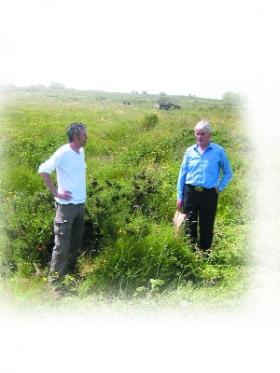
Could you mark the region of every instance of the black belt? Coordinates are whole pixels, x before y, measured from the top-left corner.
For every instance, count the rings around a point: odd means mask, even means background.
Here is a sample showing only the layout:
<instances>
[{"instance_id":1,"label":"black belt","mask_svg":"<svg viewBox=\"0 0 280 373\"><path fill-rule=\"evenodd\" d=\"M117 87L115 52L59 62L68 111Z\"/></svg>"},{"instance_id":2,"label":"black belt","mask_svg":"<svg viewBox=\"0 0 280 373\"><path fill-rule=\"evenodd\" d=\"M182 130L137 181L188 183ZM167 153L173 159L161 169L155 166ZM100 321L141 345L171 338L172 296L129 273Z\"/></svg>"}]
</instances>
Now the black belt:
<instances>
[{"instance_id":1,"label":"black belt","mask_svg":"<svg viewBox=\"0 0 280 373\"><path fill-rule=\"evenodd\" d=\"M75 203L70 203L66 205L71 205L78 206L83 205L86 203L81 203L73 204Z\"/></svg>"},{"instance_id":2,"label":"black belt","mask_svg":"<svg viewBox=\"0 0 280 373\"><path fill-rule=\"evenodd\" d=\"M186 184L189 188L194 190L198 192L200 192L213 190L216 188L205 188L201 186L194 186L190 184Z\"/></svg>"},{"instance_id":3,"label":"black belt","mask_svg":"<svg viewBox=\"0 0 280 373\"><path fill-rule=\"evenodd\" d=\"M63 204L56 202L55 203L56 205L65 206L81 206L86 204L84 203L76 203L78 204L70 203Z\"/></svg>"}]
</instances>

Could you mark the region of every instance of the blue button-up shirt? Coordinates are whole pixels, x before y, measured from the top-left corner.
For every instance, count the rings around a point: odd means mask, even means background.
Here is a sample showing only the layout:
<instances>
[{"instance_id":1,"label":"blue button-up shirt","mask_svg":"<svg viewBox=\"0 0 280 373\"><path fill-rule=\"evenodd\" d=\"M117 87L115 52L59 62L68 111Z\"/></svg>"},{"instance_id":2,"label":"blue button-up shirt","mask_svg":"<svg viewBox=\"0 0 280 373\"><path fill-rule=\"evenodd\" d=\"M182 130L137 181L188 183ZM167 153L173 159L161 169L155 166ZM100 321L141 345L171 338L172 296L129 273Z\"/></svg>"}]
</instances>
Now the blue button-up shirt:
<instances>
[{"instance_id":1,"label":"blue button-up shirt","mask_svg":"<svg viewBox=\"0 0 280 373\"><path fill-rule=\"evenodd\" d=\"M178 200L183 200L183 192L184 184L190 184L194 186L201 186L205 188L211 188L216 187L220 193L228 184L232 177L232 170L228 159L225 152L224 148L217 144L210 142L204 152L201 154L198 149L198 145L193 145L188 148L185 153L178 178L177 187L177 196ZM220 171L222 171L222 176L220 175Z\"/></svg>"}]
</instances>

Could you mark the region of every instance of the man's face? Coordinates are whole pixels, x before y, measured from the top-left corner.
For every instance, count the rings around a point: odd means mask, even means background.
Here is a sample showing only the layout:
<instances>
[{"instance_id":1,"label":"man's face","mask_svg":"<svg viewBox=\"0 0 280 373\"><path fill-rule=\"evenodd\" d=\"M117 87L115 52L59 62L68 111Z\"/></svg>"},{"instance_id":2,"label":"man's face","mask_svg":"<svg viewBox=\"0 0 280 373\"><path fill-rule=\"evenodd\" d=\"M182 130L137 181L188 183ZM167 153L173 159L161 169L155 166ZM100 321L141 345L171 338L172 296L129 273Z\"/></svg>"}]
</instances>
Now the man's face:
<instances>
[{"instance_id":1,"label":"man's face","mask_svg":"<svg viewBox=\"0 0 280 373\"><path fill-rule=\"evenodd\" d=\"M195 136L197 144L201 147L205 147L209 144L211 136L211 133L208 132L204 130L200 129L196 129L195 132Z\"/></svg>"},{"instance_id":2,"label":"man's face","mask_svg":"<svg viewBox=\"0 0 280 373\"><path fill-rule=\"evenodd\" d=\"M81 133L74 138L76 138L76 142L79 147L83 147L86 143L87 142L87 138L88 138L86 129L81 129L80 132Z\"/></svg>"}]
</instances>

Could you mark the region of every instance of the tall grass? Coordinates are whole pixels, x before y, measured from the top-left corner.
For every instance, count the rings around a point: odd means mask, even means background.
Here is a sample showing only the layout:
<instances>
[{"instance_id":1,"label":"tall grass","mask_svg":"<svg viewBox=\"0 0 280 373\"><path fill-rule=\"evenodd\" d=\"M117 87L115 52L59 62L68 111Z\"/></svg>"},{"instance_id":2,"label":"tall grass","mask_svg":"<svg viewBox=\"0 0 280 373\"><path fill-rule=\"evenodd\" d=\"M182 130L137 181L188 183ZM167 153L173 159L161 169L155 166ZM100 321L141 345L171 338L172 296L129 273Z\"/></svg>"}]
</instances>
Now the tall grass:
<instances>
[{"instance_id":1,"label":"tall grass","mask_svg":"<svg viewBox=\"0 0 280 373\"><path fill-rule=\"evenodd\" d=\"M4 240L2 240L2 272L8 277L22 276L31 280L36 278L44 283L53 242L52 228L53 214L53 202L37 172L38 165L52 154L57 147L66 142L65 129L68 124L75 121L83 121L88 125L89 139L86 150L87 166L87 201L85 250L79 260L79 272L75 287L82 297L93 293L129 297L176 289L183 286L215 286L232 278L246 267L247 259L246 233L247 225L246 207L247 203L246 185L247 165L246 143L240 113L233 107L220 101L207 100L195 102L181 96L178 102L183 109L169 112L156 111L153 107L154 98L132 100L132 105L123 106L121 95L104 97L74 93L70 95L46 92L40 93L24 91L13 95L6 103L2 113L2 136L5 150L2 157L1 191ZM183 236L175 237L171 223L175 208L177 176L185 148L193 143L193 128L196 122L203 118L209 119L215 129L214 140L225 147L231 160L234 173L233 181L220 197L213 252L209 259L202 258L191 250Z\"/></svg>"}]
</instances>

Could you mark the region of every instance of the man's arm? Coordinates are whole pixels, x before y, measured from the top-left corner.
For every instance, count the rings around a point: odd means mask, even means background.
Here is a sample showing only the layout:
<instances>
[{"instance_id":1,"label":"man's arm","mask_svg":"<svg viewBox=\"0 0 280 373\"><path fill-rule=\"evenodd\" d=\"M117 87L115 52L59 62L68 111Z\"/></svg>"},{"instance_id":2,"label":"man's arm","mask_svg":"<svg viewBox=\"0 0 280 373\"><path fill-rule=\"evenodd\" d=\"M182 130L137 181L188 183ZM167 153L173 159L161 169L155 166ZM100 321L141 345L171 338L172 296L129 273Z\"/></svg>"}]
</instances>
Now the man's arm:
<instances>
[{"instance_id":1,"label":"man's arm","mask_svg":"<svg viewBox=\"0 0 280 373\"><path fill-rule=\"evenodd\" d=\"M57 189L52 180L50 174L43 172L40 173L40 174L44 181L47 187L54 197L56 197L60 199L66 200L68 201L72 199L72 195L71 191L63 191L62 193L58 193Z\"/></svg>"},{"instance_id":2,"label":"man's arm","mask_svg":"<svg viewBox=\"0 0 280 373\"><path fill-rule=\"evenodd\" d=\"M185 152L183 160L181 166L177 182L177 201L176 203L178 208L181 209L183 204L183 194L184 186L186 178L187 170L187 162L188 158L187 156L187 152Z\"/></svg>"},{"instance_id":3,"label":"man's arm","mask_svg":"<svg viewBox=\"0 0 280 373\"><path fill-rule=\"evenodd\" d=\"M223 176L219 184L218 189L219 192L223 191L225 187L226 187L232 178L233 175L230 163L224 150L223 150L221 154L221 167L223 172Z\"/></svg>"}]
</instances>

